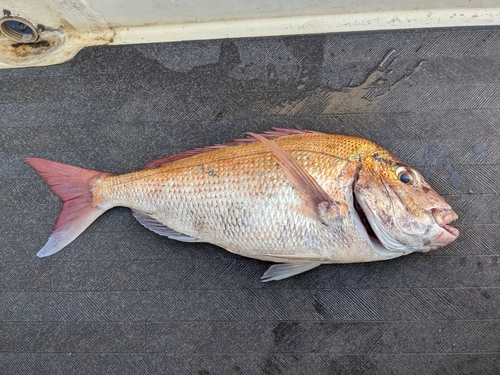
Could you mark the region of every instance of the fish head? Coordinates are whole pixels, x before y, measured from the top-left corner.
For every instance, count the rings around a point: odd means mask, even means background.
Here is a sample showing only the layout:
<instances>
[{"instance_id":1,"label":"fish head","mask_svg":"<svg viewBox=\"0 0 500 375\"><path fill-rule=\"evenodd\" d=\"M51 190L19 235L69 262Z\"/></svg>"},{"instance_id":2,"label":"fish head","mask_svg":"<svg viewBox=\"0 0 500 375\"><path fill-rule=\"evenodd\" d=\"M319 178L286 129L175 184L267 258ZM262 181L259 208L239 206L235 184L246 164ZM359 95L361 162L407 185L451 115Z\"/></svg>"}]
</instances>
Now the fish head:
<instances>
[{"instance_id":1,"label":"fish head","mask_svg":"<svg viewBox=\"0 0 500 375\"><path fill-rule=\"evenodd\" d=\"M363 218L368 230L383 246L388 251L406 254L417 251L425 252L442 247L454 241L459 236L459 230L447 224L459 218L451 207L425 180L419 172L403 163L387 151L378 151L367 157L363 157L361 161L362 166L354 186L354 193L359 213Z\"/></svg>"}]
</instances>

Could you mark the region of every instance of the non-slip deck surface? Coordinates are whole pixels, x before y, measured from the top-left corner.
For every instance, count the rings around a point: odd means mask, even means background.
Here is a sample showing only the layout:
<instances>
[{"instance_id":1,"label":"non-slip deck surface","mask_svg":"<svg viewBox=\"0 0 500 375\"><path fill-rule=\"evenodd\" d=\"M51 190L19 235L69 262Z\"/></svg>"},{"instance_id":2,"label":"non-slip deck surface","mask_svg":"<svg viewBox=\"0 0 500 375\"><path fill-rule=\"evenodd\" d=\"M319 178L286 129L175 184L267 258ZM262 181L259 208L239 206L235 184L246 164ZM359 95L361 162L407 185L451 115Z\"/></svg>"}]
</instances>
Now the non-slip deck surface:
<instances>
[{"instance_id":1,"label":"non-slip deck surface","mask_svg":"<svg viewBox=\"0 0 500 375\"><path fill-rule=\"evenodd\" d=\"M500 374L500 50L500 27L341 34L87 48L71 61L58 66L0 71L0 374L440 374ZM461 238L445 249L379 263L324 266L287 280L263 284L258 280L270 264L233 255L212 245L179 243L152 233L137 223L126 208L110 210L68 247L52 257L39 259L35 256L50 234L61 205L41 179L22 161L26 156L42 157L87 168L117 173L135 170L154 159L191 148L230 141L248 131L259 132L275 127L294 127L361 136L377 142L420 171L457 212Z\"/></svg>"}]
</instances>

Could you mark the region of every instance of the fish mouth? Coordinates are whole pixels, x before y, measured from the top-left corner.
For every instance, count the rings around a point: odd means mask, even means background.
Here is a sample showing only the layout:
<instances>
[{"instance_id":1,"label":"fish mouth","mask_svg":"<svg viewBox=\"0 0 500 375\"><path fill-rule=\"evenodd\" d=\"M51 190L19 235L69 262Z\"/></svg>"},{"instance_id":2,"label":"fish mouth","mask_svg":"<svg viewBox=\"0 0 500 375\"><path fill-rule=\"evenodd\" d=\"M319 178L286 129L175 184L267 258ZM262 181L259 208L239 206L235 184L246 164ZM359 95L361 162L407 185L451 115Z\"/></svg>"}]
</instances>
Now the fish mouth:
<instances>
[{"instance_id":1,"label":"fish mouth","mask_svg":"<svg viewBox=\"0 0 500 375\"><path fill-rule=\"evenodd\" d=\"M451 209L442 209L434 208L430 210L435 221L438 225L449 233L457 237L459 233L458 229L448 225L451 222L458 219L458 215Z\"/></svg>"},{"instance_id":2,"label":"fish mouth","mask_svg":"<svg viewBox=\"0 0 500 375\"><path fill-rule=\"evenodd\" d=\"M430 240L428 244L429 248L422 251L426 252L433 249L445 246L454 241L459 235L459 230L447 224L457 219L458 215L451 209L447 209L433 208L431 212L435 222L441 229L441 230L435 237Z\"/></svg>"},{"instance_id":3,"label":"fish mouth","mask_svg":"<svg viewBox=\"0 0 500 375\"><path fill-rule=\"evenodd\" d=\"M459 233L459 230L457 228L444 224L439 226L450 234L456 237L458 237Z\"/></svg>"}]
</instances>

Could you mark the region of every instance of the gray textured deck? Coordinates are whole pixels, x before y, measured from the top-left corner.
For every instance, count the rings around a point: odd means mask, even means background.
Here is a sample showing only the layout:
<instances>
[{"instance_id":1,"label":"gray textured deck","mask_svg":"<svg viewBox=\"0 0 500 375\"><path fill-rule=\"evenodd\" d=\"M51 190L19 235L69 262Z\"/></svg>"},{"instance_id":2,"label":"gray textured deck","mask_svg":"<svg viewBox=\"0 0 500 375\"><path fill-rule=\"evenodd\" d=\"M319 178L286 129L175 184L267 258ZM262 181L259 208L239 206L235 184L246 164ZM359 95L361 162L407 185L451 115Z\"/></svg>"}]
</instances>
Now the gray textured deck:
<instances>
[{"instance_id":1,"label":"gray textured deck","mask_svg":"<svg viewBox=\"0 0 500 375\"><path fill-rule=\"evenodd\" d=\"M500 68L500 28L461 29L363 33L87 48L69 63L51 67L0 71L0 374L7 374L374 374L500 374ZM117 173L138 169L151 159L200 146L229 141L249 132L296 126L333 133L357 135L376 141L421 171L458 212L461 237L449 247L427 254L418 254L380 263L324 266L286 281L263 284L258 279L270 264L233 255L211 245L179 243L156 235L137 224L127 209L115 209L105 214L68 248L51 257L39 260L35 255L48 238L61 205L23 160L27 156L43 157L88 168Z\"/></svg>"}]
</instances>

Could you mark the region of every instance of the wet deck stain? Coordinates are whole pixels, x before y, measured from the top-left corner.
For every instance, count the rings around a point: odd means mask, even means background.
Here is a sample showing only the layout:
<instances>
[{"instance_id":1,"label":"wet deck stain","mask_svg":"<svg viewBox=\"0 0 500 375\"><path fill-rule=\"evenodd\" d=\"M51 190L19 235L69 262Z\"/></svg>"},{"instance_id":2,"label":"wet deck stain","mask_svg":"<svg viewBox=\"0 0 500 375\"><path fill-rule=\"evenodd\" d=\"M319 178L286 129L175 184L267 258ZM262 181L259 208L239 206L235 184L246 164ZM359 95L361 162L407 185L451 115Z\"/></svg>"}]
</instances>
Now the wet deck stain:
<instances>
[{"instance_id":1,"label":"wet deck stain","mask_svg":"<svg viewBox=\"0 0 500 375\"><path fill-rule=\"evenodd\" d=\"M288 336L299 324L298 322L279 322L275 327L272 332L274 336L274 341L275 345L279 345L282 342L284 338Z\"/></svg>"},{"instance_id":2,"label":"wet deck stain","mask_svg":"<svg viewBox=\"0 0 500 375\"><path fill-rule=\"evenodd\" d=\"M482 155L486 150L486 144L482 144L474 146L474 153L477 155Z\"/></svg>"},{"instance_id":3,"label":"wet deck stain","mask_svg":"<svg viewBox=\"0 0 500 375\"><path fill-rule=\"evenodd\" d=\"M272 357L269 357L265 362L263 369L263 373L266 375L277 375L282 374L282 372L277 363L276 364Z\"/></svg>"},{"instance_id":4,"label":"wet deck stain","mask_svg":"<svg viewBox=\"0 0 500 375\"><path fill-rule=\"evenodd\" d=\"M458 189L462 187L462 179L460 174L453 166L449 158L445 158L443 162L443 166L445 169L450 175L450 182L452 186Z\"/></svg>"},{"instance_id":5,"label":"wet deck stain","mask_svg":"<svg viewBox=\"0 0 500 375\"><path fill-rule=\"evenodd\" d=\"M194 97L199 96L195 83L201 80L209 83L213 79L214 92L219 86L231 91L231 95L218 105L218 110L214 114L214 120L220 120L226 117L233 117L240 112L254 111L272 116L306 114L332 114L362 111L373 111L387 94L414 74L422 69L424 61L419 59L413 66L409 65L403 69L398 59L398 51L390 47L369 66L362 65L353 67L348 73L352 76L341 82L328 83L322 75L323 65L330 63L323 61L325 43L316 43L313 52L308 45L309 37L275 38L255 52L255 56L241 53L239 46L242 42L237 40L228 40L198 44L193 57L194 61L187 62L190 56L180 56L170 57L164 53L154 54L150 51L146 53L144 47L138 46L138 51L154 62L163 65L164 78L168 83L181 82L188 85L192 82L190 95ZM179 59L186 59L186 70L169 70L172 64L181 66ZM208 53L210 63L203 65L195 65L195 63ZM267 61L269 54L280 54L278 61ZM258 66L257 61L259 56L262 65Z\"/></svg>"}]
</instances>

